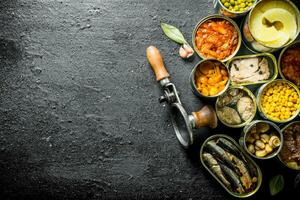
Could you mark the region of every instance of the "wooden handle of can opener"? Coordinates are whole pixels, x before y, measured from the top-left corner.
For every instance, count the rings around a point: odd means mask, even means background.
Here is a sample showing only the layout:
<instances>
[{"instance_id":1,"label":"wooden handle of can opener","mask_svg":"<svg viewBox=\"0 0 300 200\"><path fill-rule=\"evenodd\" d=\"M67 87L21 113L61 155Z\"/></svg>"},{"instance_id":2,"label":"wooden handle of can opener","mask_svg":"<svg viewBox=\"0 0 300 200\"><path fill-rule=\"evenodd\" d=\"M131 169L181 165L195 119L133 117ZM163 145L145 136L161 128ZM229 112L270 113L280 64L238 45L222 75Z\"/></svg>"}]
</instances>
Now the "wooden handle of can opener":
<instances>
[{"instance_id":1,"label":"wooden handle of can opener","mask_svg":"<svg viewBox=\"0 0 300 200\"><path fill-rule=\"evenodd\" d=\"M160 51L154 46L149 46L146 50L147 58L151 66L153 71L154 71L156 78L157 81L159 81L170 76L166 68L165 68L162 56L160 53Z\"/></svg>"},{"instance_id":2,"label":"wooden handle of can opener","mask_svg":"<svg viewBox=\"0 0 300 200\"><path fill-rule=\"evenodd\" d=\"M201 111L196 112L192 112L193 117L194 115L195 123L195 127L198 128L206 126L210 126L212 128L216 128L218 123L217 117L215 112L213 108L211 106L207 105L200 110Z\"/></svg>"}]
</instances>

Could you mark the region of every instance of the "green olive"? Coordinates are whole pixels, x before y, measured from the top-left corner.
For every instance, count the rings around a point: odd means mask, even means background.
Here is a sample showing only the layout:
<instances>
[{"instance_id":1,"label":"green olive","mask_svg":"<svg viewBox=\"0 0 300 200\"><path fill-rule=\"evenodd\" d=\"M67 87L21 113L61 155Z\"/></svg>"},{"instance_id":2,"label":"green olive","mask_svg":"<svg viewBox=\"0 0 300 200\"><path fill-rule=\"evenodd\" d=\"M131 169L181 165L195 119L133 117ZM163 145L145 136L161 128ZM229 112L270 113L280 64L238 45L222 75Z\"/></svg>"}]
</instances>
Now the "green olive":
<instances>
[{"instance_id":1,"label":"green olive","mask_svg":"<svg viewBox=\"0 0 300 200\"><path fill-rule=\"evenodd\" d=\"M240 8L236 5L235 7L234 5L234 11L238 11L239 9Z\"/></svg>"},{"instance_id":2,"label":"green olive","mask_svg":"<svg viewBox=\"0 0 300 200\"><path fill-rule=\"evenodd\" d=\"M224 4L222 5L225 5L226 1L227 0L222 0L220 1Z\"/></svg>"},{"instance_id":3,"label":"green olive","mask_svg":"<svg viewBox=\"0 0 300 200\"><path fill-rule=\"evenodd\" d=\"M233 5L235 5L235 1L234 0L230 0L230 4Z\"/></svg>"},{"instance_id":4,"label":"green olive","mask_svg":"<svg viewBox=\"0 0 300 200\"><path fill-rule=\"evenodd\" d=\"M246 7L245 3L241 3L240 6L241 8L245 8Z\"/></svg>"}]
</instances>

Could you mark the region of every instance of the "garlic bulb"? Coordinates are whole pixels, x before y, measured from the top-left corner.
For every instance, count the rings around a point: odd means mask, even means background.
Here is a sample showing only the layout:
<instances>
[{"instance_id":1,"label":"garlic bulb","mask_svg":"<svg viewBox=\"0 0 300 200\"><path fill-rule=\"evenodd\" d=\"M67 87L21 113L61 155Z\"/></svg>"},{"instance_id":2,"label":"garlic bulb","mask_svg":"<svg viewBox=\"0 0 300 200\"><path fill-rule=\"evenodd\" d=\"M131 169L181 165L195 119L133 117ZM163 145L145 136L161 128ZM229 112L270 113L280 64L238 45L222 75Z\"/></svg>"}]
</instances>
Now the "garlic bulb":
<instances>
[{"instance_id":1,"label":"garlic bulb","mask_svg":"<svg viewBox=\"0 0 300 200\"><path fill-rule=\"evenodd\" d=\"M190 57L194 54L194 51L191 46L186 43L187 44L184 44L180 47L179 52L180 57L186 59Z\"/></svg>"}]
</instances>

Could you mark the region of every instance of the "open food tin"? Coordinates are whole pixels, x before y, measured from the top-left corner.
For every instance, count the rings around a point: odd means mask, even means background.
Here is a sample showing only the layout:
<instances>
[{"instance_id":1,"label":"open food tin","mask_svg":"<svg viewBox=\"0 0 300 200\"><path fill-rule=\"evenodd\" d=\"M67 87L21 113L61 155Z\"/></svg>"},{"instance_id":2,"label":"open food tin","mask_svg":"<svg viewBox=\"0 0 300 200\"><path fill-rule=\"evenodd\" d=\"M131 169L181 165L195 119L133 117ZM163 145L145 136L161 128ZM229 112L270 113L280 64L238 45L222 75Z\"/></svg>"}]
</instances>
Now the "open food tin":
<instances>
[{"instance_id":1,"label":"open food tin","mask_svg":"<svg viewBox=\"0 0 300 200\"><path fill-rule=\"evenodd\" d=\"M255 6L249 13L245 19L242 25L242 29L243 41L246 47L250 50L254 52L273 52L290 44L296 39L299 33L300 29L300 13L297 7L289 0L264 0L258 2ZM291 21L295 22L293 25L293 31L288 30L284 27L291 27ZM283 30L284 34L281 33L283 32L278 33L278 37L274 38L277 34L278 30ZM289 36L283 35L286 33L294 34ZM265 37L261 38L263 34ZM258 38L259 35L260 41Z\"/></svg>"},{"instance_id":2,"label":"open food tin","mask_svg":"<svg viewBox=\"0 0 300 200\"><path fill-rule=\"evenodd\" d=\"M193 47L197 54L203 59L211 58L215 58L223 62L224 62L230 59L236 55L240 48L242 39L241 33L239 28L237 24L231 19L227 17L220 15L210 15L200 20L195 27L193 31L192 39ZM230 38L226 38L227 43L222 41L218 38L215 38L217 34L209 34L206 29L202 31L203 37L206 42L207 45L201 44L201 48L201 49L199 49L197 44L196 43L198 30L207 22L210 21L219 21L221 20L225 20L223 21L229 22L229 27L233 26L234 33L232 33L233 35L231 39ZM210 48L214 43L218 43L217 42L221 44L219 45L224 45L222 48L222 53L220 50L217 52L212 51ZM216 58L216 56L226 52L226 56L227 55L229 51L231 54L221 59ZM201 51L202 48L203 52L204 51L213 53L215 56L205 56ZM221 31L229 31L226 29L220 29L219 31L216 27L218 33L220 31L223 36L229 34L225 34ZM230 52L229 49L228 48L233 46L236 48L233 48Z\"/></svg>"},{"instance_id":3,"label":"open food tin","mask_svg":"<svg viewBox=\"0 0 300 200\"><path fill-rule=\"evenodd\" d=\"M237 56L229 60L226 64L229 70L230 74L231 84L235 86L244 86L262 84L276 79L278 72L277 64L275 56L269 53L261 53L259 54Z\"/></svg>"},{"instance_id":4,"label":"open food tin","mask_svg":"<svg viewBox=\"0 0 300 200\"><path fill-rule=\"evenodd\" d=\"M214 7L217 13L223 15L227 17L234 18L243 16L247 14L255 5L257 1L258 0L254 0L250 2L246 1L244 2L244 7L241 6L241 10L236 9L236 11L233 9L230 10L229 7L226 7L225 4L226 3L230 4L230 8L234 8L235 7L228 2L230 1L223 3L222 4L222 0L214 0ZM248 3L250 3L252 4L248 6ZM247 7L245 7L246 4ZM234 1L233 3L235 3Z\"/></svg>"},{"instance_id":5,"label":"open food tin","mask_svg":"<svg viewBox=\"0 0 300 200\"><path fill-rule=\"evenodd\" d=\"M258 105L259 114L265 119L267 119L277 123L285 123L290 121L297 117L299 115L300 109L299 104L300 106L300 92L297 86L291 82L283 79L277 79L266 83L260 87L257 91L257 95L256 100ZM285 99L289 103L291 97L294 102L293 108L288 105L289 106L283 109L285 110L277 110L281 108L279 108L277 103L279 98L280 99ZM277 90L281 92L275 95L271 92L275 90L276 84L283 84L293 90L295 90L290 93L293 93L293 99L290 95L287 99L286 94L285 92L287 90L282 86L280 90L277 86ZM280 112L289 114L289 117L282 116L285 118L283 118L280 116L272 116L273 113L277 113L276 115ZM267 108L267 105L264 106L264 100L266 103L266 101L270 104L272 104L273 108ZM265 100L263 96L268 96ZM267 114L269 109L269 112L272 114ZM273 99L277 99L276 101ZM291 112L290 114L287 112ZM289 111L287 109L288 107ZM285 90L284 92L283 89Z\"/></svg>"},{"instance_id":6,"label":"open food tin","mask_svg":"<svg viewBox=\"0 0 300 200\"><path fill-rule=\"evenodd\" d=\"M262 175L261 171L259 167L239 146L234 139L230 137L223 134L218 134L212 136L205 140L201 147L200 152L200 159L202 164L205 168L228 193L234 197L243 198L249 197L256 193L259 189L261 185L262 181ZM238 165L234 164L238 162Z\"/></svg>"},{"instance_id":7,"label":"open food tin","mask_svg":"<svg viewBox=\"0 0 300 200\"><path fill-rule=\"evenodd\" d=\"M300 170L300 164L299 159L300 161L299 154L297 157L297 152L300 152L294 149L298 149L296 148L297 142L296 143L297 138L300 138L300 121L294 121L285 126L282 130L283 135L284 139L283 142L283 146L279 154L278 155L279 160L287 167L294 170Z\"/></svg>"},{"instance_id":8,"label":"open food tin","mask_svg":"<svg viewBox=\"0 0 300 200\"><path fill-rule=\"evenodd\" d=\"M266 160L275 157L281 151L282 147L283 136L281 131L277 125L272 122L264 120L256 120L245 126L241 134L239 141L240 144L248 154L257 159Z\"/></svg>"},{"instance_id":9,"label":"open food tin","mask_svg":"<svg viewBox=\"0 0 300 200\"><path fill-rule=\"evenodd\" d=\"M220 121L225 125L232 128L238 128L243 127L252 121L256 114L257 109L256 100L254 94L247 88L243 86L233 86L229 87L227 91L217 98L215 106L216 113Z\"/></svg>"},{"instance_id":10,"label":"open food tin","mask_svg":"<svg viewBox=\"0 0 300 200\"><path fill-rule=\"evenodd\" d=\"M223 94L226 91L230 84L230 78L229 71L225 64L218 60L214 59L205 59L207 60L203 60L196 64L196 65L191 72L190 77L190 82L192 89L193 93L202 98L204 98L208 100L214 100L219 96ZM210 81L214 84L213 85L211 89L218 89L212 94L209 90L209 88L204 88L202 89L201 87L208 86ZM209 91L204 91L203 89L207 89ZM215 88L215 85L219 85L219 86ZM213 73L209 72L213 70ZM218 69L214 68L218 67Z\"/></svg>"},{"instance_id":11,"label":"open food tin","mask_svg":"<svg viewBox=\"0 0 300 200\"><path fill-rule=\"evenodd\" d=\"M300 41L296 41L294 42L283 49L280 54L278 59L278 63L279 73L282 78L290 81L297 85L300 89L300 74L299 70L300 66L299 67L300 61L299 63L300 47ZM287 71L290 70L290 73L285 75L286 71ZM285 67L287 67L287 70L284 70ZM296 49L297 47L297 51Z\"/></svg>"}]
</instances>

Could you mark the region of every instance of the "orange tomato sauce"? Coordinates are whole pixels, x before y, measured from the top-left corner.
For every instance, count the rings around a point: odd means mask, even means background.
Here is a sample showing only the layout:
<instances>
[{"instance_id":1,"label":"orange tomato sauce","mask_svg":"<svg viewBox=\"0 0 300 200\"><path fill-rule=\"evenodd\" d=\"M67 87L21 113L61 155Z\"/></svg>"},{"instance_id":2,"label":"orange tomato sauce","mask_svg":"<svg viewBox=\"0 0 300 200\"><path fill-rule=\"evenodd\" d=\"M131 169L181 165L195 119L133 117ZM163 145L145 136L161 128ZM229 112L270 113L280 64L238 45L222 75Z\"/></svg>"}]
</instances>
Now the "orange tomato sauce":
<instances>
[{"instance_id":1,"label":"orange tomato sauce","mask_svg":"<svg viewBox=\"0 0 300 200\"><path fill-rule=\"evenodd\" d=\"M223 60L233 54L237 47L238 43L238 33L234 26L228 21L223 19L210 19L200 25L197 31L195 39L195 43L197 48L204 57L209 58L214 58L219 60Z\"/></svg>"}]
</instances>

